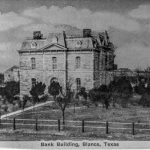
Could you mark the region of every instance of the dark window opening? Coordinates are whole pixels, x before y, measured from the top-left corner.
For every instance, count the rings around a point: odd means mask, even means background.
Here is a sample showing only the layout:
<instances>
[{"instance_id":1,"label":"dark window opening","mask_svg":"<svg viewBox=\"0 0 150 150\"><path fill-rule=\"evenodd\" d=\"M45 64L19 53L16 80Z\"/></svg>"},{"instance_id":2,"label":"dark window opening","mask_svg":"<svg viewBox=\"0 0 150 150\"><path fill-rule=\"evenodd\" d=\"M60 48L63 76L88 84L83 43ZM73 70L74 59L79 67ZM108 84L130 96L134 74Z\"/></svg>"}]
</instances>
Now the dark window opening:
<instances>
[{"instance_id":1,"label":"dark window opening","mask_svg":"<svg viewBox=\"0 0 150 150\"><path fill-rule=\"evenodd\" d=\"M81 87L81 82L80 78L77 78L76 81L77 89L78 93Z\"/></svg>"},{"instance_id":2,"label":"dark window opening","mask_svg":"<svg viewBox=\"0 0 150 150\"><path fill-rule=\"evenodd\" d=\"M35 58L31 58L31 67L32 69L36 69L36 63Z\"/></svg>"},{"instance_id":3,"label":"dark window opening","mask_svg":"<svg viewBox=\"0 0 150 150\"><path fill-rule=\"evenodd\" d=\"M36 83L36 79L34 78L31 79L32 85L33 86L35 86Z\"/></svg>"},{"instance_id":4,"label":"dark window opening","mask_svg":"<svg viewBox=\"0 0 150 150\"><path fill-rule=\"evenodd\" d=\"M53 70L57 69L57 58L56 57L52 57L52 68Z\"/></svg>"}]
</instances>

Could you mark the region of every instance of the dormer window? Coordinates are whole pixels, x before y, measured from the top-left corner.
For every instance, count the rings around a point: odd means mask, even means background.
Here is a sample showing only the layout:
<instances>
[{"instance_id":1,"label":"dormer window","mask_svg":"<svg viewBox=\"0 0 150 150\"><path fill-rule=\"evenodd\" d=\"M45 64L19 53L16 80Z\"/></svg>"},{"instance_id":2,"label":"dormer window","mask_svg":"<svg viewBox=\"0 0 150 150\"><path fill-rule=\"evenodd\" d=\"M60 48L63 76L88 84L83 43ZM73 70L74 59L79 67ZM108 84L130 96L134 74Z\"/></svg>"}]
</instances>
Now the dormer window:
<instances>
[{"instance_id":1,"label":"dormer window","mask_svg":"<svg viewBox=\"0 0 150 150\"><path fill-rule=\"evenodd\" d=\"M58 42L58 38L59 37L55 36L52 38L52 42L50 43L57 44Z\"/></svg>"}]
</instances>

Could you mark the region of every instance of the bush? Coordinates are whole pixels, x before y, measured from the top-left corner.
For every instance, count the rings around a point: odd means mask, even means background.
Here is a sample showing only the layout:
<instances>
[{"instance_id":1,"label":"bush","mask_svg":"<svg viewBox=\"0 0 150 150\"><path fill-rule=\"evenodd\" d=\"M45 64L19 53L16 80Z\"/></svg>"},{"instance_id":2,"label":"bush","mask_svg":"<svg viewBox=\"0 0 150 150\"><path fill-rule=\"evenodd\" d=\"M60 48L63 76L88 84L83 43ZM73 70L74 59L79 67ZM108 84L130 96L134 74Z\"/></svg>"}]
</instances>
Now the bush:
<instances>
[{"instance_id":1,"label":"bush","mask_svg":"<svg viewBox=\"0 0 150 150\"><path fill-rule=\"evenodd\" d=\"M143 94L139 102L139 105L142 105L144 107L150 107L150 95L148 93L144 93L146 94Z\"/></svg>"},{"instance_id":2,"label":"bush","mask_svg":"<svg viewBox=\"0 0 150 150\"><path fill-rule=\"evenodd\" d=\"M84 99L87 100L87 93L85 87L81 87L79 93L78 91L77 96L83 96Z\"/></svg>"}]
</instances>

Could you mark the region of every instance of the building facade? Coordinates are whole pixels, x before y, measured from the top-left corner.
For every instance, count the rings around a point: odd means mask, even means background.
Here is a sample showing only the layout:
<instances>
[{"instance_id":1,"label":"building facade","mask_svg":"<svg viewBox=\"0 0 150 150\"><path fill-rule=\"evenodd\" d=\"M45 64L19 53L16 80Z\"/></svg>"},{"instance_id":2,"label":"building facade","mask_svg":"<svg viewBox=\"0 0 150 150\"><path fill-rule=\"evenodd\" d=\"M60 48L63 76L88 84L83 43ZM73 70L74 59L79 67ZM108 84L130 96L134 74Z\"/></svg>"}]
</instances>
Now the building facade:
<instances>
[{"instance_id":1,"label":"building facade","mask_svg":"<svg viewBox=\"0 0 150 150\"><path fill-rule=\"evenodd\" d=\"M15 66L17 65L13 66L5 71L4 74L4 82L6 83L7 82L14 81L19 82L20 78L19 80L19 66Z\"/></svg>"},{"instance_id":2,"label":"building facade","mask_svg":"<svg viewBox=\"0 0 150 150\"><path fill-rule=\"evenodd\" d=\"M96 35L92 34L91 29L83 29L82 36L66 35L66 32L58 33L50 33L47 37L43 37L40 31L33 32L33 37L25 39L20 50L18 50L20 59L20 94L28 94L32 86L38 81L40 81L46 84L47 88L53 80L57 80L65 90L67 82L72 83L72 89L77 90L81 87L85 87L87 91L91 89L91 88L100 86L105 79L102 79L101 72L107 70L112 70L114 65L114 48L113 44L109 40L107 32L104 32Z\"/></svg>"}]
</instances>

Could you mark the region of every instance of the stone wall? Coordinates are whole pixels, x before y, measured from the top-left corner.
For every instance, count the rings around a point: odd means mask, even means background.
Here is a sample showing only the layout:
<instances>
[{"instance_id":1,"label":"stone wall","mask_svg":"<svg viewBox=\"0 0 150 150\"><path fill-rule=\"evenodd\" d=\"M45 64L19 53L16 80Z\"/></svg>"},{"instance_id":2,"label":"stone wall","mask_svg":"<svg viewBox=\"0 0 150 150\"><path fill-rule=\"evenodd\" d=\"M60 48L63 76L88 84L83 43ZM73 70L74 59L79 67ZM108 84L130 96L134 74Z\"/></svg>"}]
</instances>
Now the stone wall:
<instances>
[{"instance_id":1,"label":"stone wall","mask_svg":"<svg viewBox=\"0 0 150 150\"><path fill-rule=\"evenodd\" d=\"M31 80L32 78L36 78L36 80L45 83L47 87L45 92L47 92L47 89L50 84L50 80L54 77L56 77L63 88L65 88L65 53L63 52L46 52L42 53L40 52L36 53L24 53L20 55L20 88L21 94L29 94L32 84ZM80 78L81 80L81 86L86 87L89 91L93 86L93 59L92 55L93 53L94 52L91 51L87 52L69 52L68 55L68 78L71 83L72 81L72 88L76 90L76 78ZM57 57L57 69L53 70L52 67L52 57ZM75 60L77 56L80 56L81 62L80 68L76 68ZM31 58L34 57L36 61L36 69L32 69L31 66Z\"/></svg>"}]
</instances>

